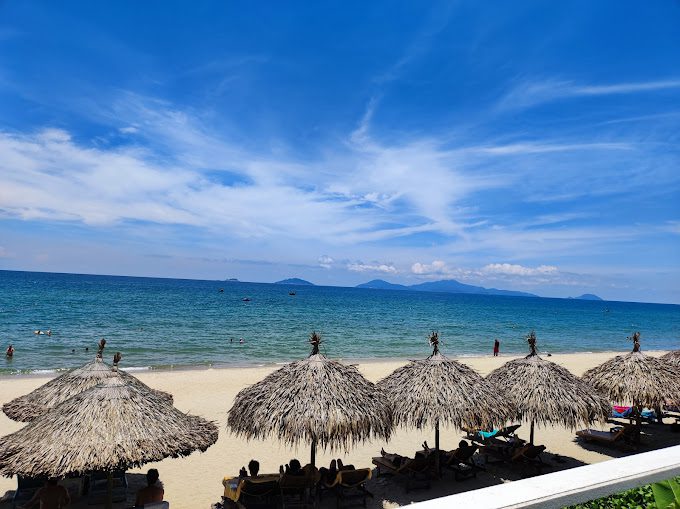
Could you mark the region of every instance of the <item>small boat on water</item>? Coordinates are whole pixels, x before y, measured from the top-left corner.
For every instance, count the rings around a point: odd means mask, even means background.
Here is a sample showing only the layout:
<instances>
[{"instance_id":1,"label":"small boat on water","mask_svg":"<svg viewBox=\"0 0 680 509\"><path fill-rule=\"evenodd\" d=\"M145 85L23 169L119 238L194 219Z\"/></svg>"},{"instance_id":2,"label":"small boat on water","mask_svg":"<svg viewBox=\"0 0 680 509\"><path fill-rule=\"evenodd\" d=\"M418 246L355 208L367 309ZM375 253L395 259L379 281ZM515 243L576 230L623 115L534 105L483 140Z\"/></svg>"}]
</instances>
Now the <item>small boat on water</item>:
<instances>
[{"instance_id":1,"label":"small boat on water","mask_svg":"<svg viewBox=\"0 0 680 509\"><path fill-rule=\"evenodd\" d=\"M296 294L296 292L294 291L289 291L288 294L290 296L295 296Z\"/></svg>"},{"instance_id":2,"label":"small boat on water","mask_svg":"<svg viewBox=\"0 0 680 509\"><path fill-rule=\"evenodd\" d=\"M250 298L246 297L242 298L242 301L245 302L250 302L251 300Z\"/></svg>"}]
</instances>

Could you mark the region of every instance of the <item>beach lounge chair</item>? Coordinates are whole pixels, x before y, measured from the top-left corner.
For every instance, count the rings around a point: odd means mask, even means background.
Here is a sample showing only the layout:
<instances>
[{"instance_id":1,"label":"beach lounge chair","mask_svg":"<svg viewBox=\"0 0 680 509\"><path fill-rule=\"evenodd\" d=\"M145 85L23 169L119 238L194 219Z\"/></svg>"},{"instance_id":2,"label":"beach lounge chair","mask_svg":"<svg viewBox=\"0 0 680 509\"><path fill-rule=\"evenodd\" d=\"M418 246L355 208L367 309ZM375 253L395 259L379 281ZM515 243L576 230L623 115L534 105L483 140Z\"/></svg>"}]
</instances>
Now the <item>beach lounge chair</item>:
<instances>
[{"instance_id":1,"label":"beach lounge chair","mask_svg":"<svg viewBox=\"0 0 680 509\"><path fill-rule=\"evenodd\" d=\"M281 505L283 509L316 507L316 498L313 492L319 478L318 470L310 465L304 466L305 475L299 475L283 474L279 481L279 486L281 498Z\"/></svg>"},{"instance_id":2,"label":"beach lounge chair","mask_svg":"<svg viewBox=\"0 0 680 509\"><path fill-rule=\"evenodd\" d=\"M476 476L476 472L482 468L474 462L474 455L478 448L478 445L470 445L470 446L459 448L446 453L445 456L444 466L454 471L456 480L458 481Z\"/></svg>"},{"instance_id":3,"label":"beach lounge chair","mask_svg":"<svg viewBox=\"0 0 680 509\"><path fill-rule=\"evenodd\" d=\"M484 446L481 451L485 458L486 463L522 463L526 463L539 468L544 465L540 455L547 448L543 445L539 445L525 444L524 445L515 447L511 446L500 446L494 445ZM494 461L490 461L489 457L495 457Z\"/></svg>"},{"instance_id":4,"label":"beach lounge chair","mask_svg":"<svg viewBox=\"0 0 680 509\"><path fill-rule=\"evenodd\" d=\"M636 440L636 435L639 435L639 431L636 426L631 424L612 428L608 431L603 431L591 429L586 429L575 432L577 436L587 442L593 442L605 445L620 445L618 444L632 445Z\"/></svg>"},{"instance_id":5,"label":"beach lounge chair","mask_svg":"<svg viewBox=\"0 0 680 509\"><path fill-rule=\"evenodd\" d=\"M366 490L365 485L367 481L371 479L373 471L369 468L361 468L363 469L345 470L338 471L335 480L331 483L326 483L325 487L334 491L336 496L336 505L339 509L343 503L354 500L361 500L362 505L366 508L366 498L369 497L373 498L373 494Z\"/></svg>"},{"instance_id":6,"label":"beach lounge chair","mask_svg":"<svg viewBox=\"0 0 680 509\"><path fill-rule=\"evenodd\" d=\"M518 448L511 458L510 462L523 462L532 466L540 470L546 464L542 461L541 454L546 449L546 445L537 445L527 444Z\"/></svg>"},{"instance_id":7,"label":"beach lounge chair","mask_svg":"<svg viewBox=\"0 0 680 509\"><path fill-rule=\"evenodd\" d=\"M241 481L239 486L240 492L238 500L238 504L248 509L262 509L277 508L280 497L280 489L278 480L273 480L259 481L246 478Z\"/></svg>"},{"instance_id":8,"label":"beach lounge chair","mask_svg":"<svg viewBox=\"0 0 680 509\"><path fill-rule=\"evenodd\" d=\"M424 457L406 458L398 465L382 456L372 458L372 462L376 467L378 476L385 474L393 475L404 479L406 493L415 488L430 488L430 482L432 477L436 475L435 462L435 456L430 454Z\"/></svg>"},{"instance_id":9,"label":"beach lounge chair","mask_svg":"<svg viewBox=\"0 0 680 509\"><path fill-rule=\"evenodd\" d=\"M106 499L108 487L108 476L107 472L93 472L89 474L87 482L88 488L88 496L87 501L88 505L103 505ZM117 502L125 501L127 498L127 491L128 485L125 472L121 470L113 472L112 476L113 480L112 501Z\"/></svg>"}]
</instances>

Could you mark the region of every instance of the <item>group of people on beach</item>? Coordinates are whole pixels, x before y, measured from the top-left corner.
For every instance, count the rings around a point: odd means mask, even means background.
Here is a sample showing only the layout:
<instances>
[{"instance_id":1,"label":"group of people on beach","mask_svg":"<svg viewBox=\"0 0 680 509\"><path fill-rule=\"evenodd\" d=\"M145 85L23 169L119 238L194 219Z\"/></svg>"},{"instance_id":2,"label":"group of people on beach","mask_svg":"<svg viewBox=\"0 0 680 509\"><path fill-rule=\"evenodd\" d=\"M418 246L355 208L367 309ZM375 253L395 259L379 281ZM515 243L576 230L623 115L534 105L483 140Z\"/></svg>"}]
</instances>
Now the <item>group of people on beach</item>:
<instances>
[{"instance_id":1,"label":"group of people on beach","mask_svg":"<svg viewBox=\"0 0 680 509\"><path fill-rule=\"evenodd\" d=\"M58 484L58 478L49 478L44 487L40 488L26 504L17 508L20 509L29 509L34 507L39 504L39 509L58 509L63 508L70 504L71 500L68 490L63 486ZM136 495L135 508L142 508L147 504L158 502L162 502L164 497L164 489L161 482L159 484L159 473L157 469L149 469L146 475L147 486L140 489Z\"/></svg>"},{"instance_id":2,"label":"group of people on beach","mask_svg":"<svg viewBox=\"0 0 680 509\"><path fill-rule=\"evenodd\" d=\"M336 478L338 471L355 470L354 465L344 465L341 459L332 459L328 468L323 467L319 468L320 480L324 482L332 483ZM279 475L300 476L305 476L308 472L309 465L303 468L298 459L291 459L288 464L280 465L279 470ZM244 465L239 472L238 479L253 478L257 478L259 474L260 464L257 460L251 459L248 465L248 470Z\"/></svg>"}]
</instances>

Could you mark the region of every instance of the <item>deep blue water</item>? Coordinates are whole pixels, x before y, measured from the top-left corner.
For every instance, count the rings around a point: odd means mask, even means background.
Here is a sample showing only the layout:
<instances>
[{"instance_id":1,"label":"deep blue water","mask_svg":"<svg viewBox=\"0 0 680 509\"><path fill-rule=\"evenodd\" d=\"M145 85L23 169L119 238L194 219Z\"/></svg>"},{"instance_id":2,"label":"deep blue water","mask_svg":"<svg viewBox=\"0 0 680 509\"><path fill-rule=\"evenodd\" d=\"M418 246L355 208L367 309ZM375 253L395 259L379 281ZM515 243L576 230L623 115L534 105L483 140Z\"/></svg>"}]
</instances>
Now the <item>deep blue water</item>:
<instances>
[{"instance_id":1,"label":"deep blue water","mask_svg":"<svg viewBox=\"0 0 680 509\"><path fill-rule=\"evenodd\" d=\"M0 373L58 369L77 366L93 357L99 337L108 339L105 358L109 361L115 351L123 352L123 367L138 367L270 364L300 358L308 353L307 335L314 329L323 336L322 351L333 358L354 359L381 358L418 358L428 355L427 334L432 330L440 331L443 352L449 356L489 354L495 337L501 340L501 354L526 352L525 335L534 328L541 352L626 351L632 347L625 337L641 330L643 350L680 348L680 306L673 305L393 291L330 287L292 287L270 284L0 271L0 348L13 343L16 353L11 361L0 355ZM35 329L52 330L51 336L33 334ZM289 290L296 290L296 296L288 296Z\"/></svg>"}]
</instances>

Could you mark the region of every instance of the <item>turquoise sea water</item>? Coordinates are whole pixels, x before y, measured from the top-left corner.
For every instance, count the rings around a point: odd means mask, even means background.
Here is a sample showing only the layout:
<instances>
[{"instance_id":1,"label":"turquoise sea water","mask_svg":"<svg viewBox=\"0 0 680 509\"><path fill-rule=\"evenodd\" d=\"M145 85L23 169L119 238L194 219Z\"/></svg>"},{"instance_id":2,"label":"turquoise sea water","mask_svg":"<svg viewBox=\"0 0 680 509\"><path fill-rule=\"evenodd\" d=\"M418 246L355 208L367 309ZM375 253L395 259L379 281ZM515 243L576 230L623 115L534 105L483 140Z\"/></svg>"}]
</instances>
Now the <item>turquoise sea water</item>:
<instances>
[{"instance_id":1,"label":"turquoise sea water","mask_svg":"<svg viewBox=\"0 0 680 509\"><path fill-rule=\"evenodd\" d=\"M439 330L444 354L451 356L490 354L494 337L501 340L501 354L526 352L525 334L535 329L541 352L628 351L632 346L625 338L637 330L641 331L643 350L680 349L680 306L670 305L393 291L330 287L292 287L269 284L0 271L0 347L4 350L11 341L16 349L13 360L0 356L0 373L14 373L77 367L93 357L99 338L106 337L108 362L115 351L123 352L123 368L223 365L253 365L283 362L303 357L308 353L307 335L314 329L323 336L322 352L334 358L353 359L388 358L419 358L429 354L427 336L430 330ZM35 329L52 330L52 336L33 334Z\"/></svg>"}]
</instances>

